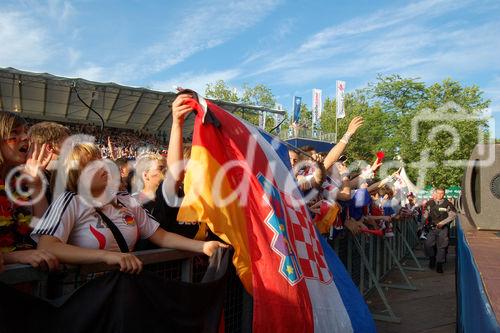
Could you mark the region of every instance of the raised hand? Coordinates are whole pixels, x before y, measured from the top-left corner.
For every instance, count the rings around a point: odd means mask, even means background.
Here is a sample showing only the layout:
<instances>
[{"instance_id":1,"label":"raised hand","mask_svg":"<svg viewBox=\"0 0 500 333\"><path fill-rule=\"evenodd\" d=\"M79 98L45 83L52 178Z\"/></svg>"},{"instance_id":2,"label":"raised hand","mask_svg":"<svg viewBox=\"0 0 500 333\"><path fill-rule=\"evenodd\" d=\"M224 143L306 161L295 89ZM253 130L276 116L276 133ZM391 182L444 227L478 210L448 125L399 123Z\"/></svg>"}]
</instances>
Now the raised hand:
<instances>
[{"instance_id":1,"label":"raised hand","mask_svg":"<svg viewBox=\"0 0 500 333\"><path fill-rule=\"evenodd\" d=\"M41 182L40 174L42 174L44 170L46 170L47 166L51 160L53 155L53 152L46 149L48 145L43 144L40 148L38 144L34 144L30 149L28 153L28 158L24 167L23 172L28 175L33 179L33 183L40 184Z\"/></svg>"},{"instance_id":2,"label":"raised hand","mask_svg":"<svg viewBox=\"0 0 500 333\"><path fill-rule=\"evenodd\" d=\"M110 136L108 136L107 141L108 145L109 155L110 156L112 160L116 160L115 152L115 148L114 147L111 139Z\"/></svg>"},{"instance_id":3,"label":"raised hand","mask_svg":"<svg viewBox=\"0 0 500 333\"><path fill-rule=\"evenodd\" d=\"M316 153L312 155L312 159L317 162L320 163L322 163L324 161L324 157L320 154Z\"/></svg>"},{"instance_id":4,"label":"raised hand","mask_svg":"<svg viewBox=\"0 0 500 333\"><path fill-rule=\"evenodd\" d=\"M188 113L193 111L193 109L190 105L184 104L187 99L191 98L193 97L189 94L181 94L176 97L172 104L172 118L174 123L181 125L183 125L185 118Z\"/></svg>"},{"instance_id":5,"label":"raised hand","mask_svg":"<svg viewBox=\"0 0 500 333\"><path fill-rule=\"evenodd\" d=\"M347 131L350 135L352 135L363 125L364 121L363 117L359 116L357 116L353 118L349 124Z\"/></svg>"},{"instance_id":6,"label":"raised hand","mask_svg":"<svg viewBox=\"0 0 500 333\"><path fill-rule=\"evenodd\" d=\"M374 172L376 172L381 165L382 167L383 162L382 162L378 160L380 159L376 158L371 167L371 170Z\"/></svg>"}]
</instances>

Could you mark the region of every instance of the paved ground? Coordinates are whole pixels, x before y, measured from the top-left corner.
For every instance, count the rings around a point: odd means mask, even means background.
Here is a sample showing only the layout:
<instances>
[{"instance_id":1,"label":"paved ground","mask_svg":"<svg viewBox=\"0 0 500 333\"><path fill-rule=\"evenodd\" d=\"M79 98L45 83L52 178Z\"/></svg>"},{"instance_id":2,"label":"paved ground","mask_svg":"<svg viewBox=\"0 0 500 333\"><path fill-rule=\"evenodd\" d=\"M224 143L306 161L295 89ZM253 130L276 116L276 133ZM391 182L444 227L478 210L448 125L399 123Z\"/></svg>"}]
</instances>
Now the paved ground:
<instances>
[{"instance_id":1,"label":"paved ground","mask_svg":"<svg viewBox=\"0 0 500 333\"><path fill-rule=\"evenodd\" d=\"M445 265L444 274L439 274L428 268L428 260L420 259L421 265L427 269L423 271L407 271L408 276L417 287L417 291L388 288L383 288L385 293L394 312L401 320L399 324L376 321L378 331L382 333L402 332L451 333L455 332L456 312L455 277L455 247L450 245L448 257L448 261ZM382 311L384 307L377 292L373 291L369 296L367 302L374 313ZM388 283L405 283L397 269L391 272L383 282ZM416 257L423 257L423 251L416 249ZM408 266L413 266L412 262L408 261Z\"/></svg>"}]
</instances>

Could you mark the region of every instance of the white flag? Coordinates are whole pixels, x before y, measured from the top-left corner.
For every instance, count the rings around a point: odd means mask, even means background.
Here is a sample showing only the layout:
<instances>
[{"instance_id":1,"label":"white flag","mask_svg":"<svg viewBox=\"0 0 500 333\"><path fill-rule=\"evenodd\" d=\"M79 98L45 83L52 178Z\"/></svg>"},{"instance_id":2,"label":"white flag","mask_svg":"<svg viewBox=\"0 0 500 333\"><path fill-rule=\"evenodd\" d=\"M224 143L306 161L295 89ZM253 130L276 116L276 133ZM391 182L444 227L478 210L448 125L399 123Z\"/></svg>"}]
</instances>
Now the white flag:
<instances>
[{"instance_id":1,"label":"white flag","mask_svg":"<svg viewBox=\"0 0 500 333\"><path fill-rule=\"evenodd\" d=\"M336 81L336 118L344 118L345 116L344 101L345 85L345 81Z\"/></svg>"},{"instance_id":2,"label":"white flag","mask_svg":"<svg viewBox=\"0 0 500 333\"><path fill-rule=\"evenodd\" d=\"M266 117L266 113L265 111L261 111L259 114L259 127L263 129L265 129Z\"/></svg>"},{"instance_id":3,"label":"white flag","mask_svg":"<svg viewBox=\"0 0 500 333\"><path fill-rule=\"evenodd\" d=\"M283 118L283 116L279 114L275 113L273 119L274 117L274 126L278 126L279 127L277 127L275 131L279 134L280 132L281 126L279 126L277 125L279 125ZM282 111L283 111L283 106L280 104L276 104L275 107L277 110Z\"/></svg>"},{"instance_id":4,"label":"white flag","mask_svg":"<svg viewBox=\"0 0 500 333\"><path fill-rule=\"evenodd\" d=\"M322 90L318 89L313 89L312 92L312 116L313 128L316 128L316 125L319 121L322 111Z\"/></svg>"}]
</instances>

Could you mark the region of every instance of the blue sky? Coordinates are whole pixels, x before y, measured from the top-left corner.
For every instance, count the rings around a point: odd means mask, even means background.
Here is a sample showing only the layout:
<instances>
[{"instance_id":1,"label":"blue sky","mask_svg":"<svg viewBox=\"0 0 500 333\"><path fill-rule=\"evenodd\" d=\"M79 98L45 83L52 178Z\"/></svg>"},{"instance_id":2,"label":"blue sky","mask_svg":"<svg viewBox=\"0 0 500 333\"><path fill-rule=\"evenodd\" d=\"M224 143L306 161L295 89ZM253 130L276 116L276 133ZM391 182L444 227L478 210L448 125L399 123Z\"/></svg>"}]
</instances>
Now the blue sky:
<instances>
[{"instance_id":1,"label":"blue sky","mask_svg":"<svg viewBox=\"0 0 500 333\"><path fill-rule=\"evenodd\" d=\"M170 91L174 84L204 91L205 84L222 78L232 86L240 87L245 83L252 85L262 83L271 88L280 103L290 109L293 95L302 96L304 102L311 105L312 88L323 89L323 97L335 95L335 81L341 79L347 81L347 91L362 87L376 78L377 74L398 73L432 83L450 77L466 85L478 84L492 102L491 109L495 118L496 138L500 136L500 1L438 0L408 1L278 1L144 1L0 1L0 66L86 79Z\"/></svg>"}]
</instances>

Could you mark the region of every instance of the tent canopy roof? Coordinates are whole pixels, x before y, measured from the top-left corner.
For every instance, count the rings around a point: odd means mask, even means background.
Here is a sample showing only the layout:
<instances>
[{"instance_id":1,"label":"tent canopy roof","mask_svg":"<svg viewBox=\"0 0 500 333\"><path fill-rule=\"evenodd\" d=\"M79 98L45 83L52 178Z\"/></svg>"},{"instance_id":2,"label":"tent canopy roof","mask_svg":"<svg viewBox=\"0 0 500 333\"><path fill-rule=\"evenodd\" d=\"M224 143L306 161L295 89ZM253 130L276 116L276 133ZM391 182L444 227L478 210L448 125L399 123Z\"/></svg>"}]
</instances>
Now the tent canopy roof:
<instances>
[{"instance_id":1,"label":"tent canopy roof","mask_svg":"<svg viewBox=\"0 0 500 333\"><path fill-rule=\"evenodd\" d=\"M0 110L17 112L24 117L43 120L100 124L100 120L79 98L96 111L103 117L105 126L135 130L140 130L155 133L160 132L169 133L171 125L171 104L177 94L170 92L163 92L142 88L124 86L113 83L104 83L94 82L79 78L68 78L55 76L47 73L34 73L22 71L12 68L0 68ZM286 112L257 106L250 106L214 100L214 102L229 112L239 111L256 113L264 112L284 114ZM184 135L190 135L194 117L190 116L185 122L186 131Z\"/></svg>"}]
</instances>

